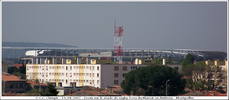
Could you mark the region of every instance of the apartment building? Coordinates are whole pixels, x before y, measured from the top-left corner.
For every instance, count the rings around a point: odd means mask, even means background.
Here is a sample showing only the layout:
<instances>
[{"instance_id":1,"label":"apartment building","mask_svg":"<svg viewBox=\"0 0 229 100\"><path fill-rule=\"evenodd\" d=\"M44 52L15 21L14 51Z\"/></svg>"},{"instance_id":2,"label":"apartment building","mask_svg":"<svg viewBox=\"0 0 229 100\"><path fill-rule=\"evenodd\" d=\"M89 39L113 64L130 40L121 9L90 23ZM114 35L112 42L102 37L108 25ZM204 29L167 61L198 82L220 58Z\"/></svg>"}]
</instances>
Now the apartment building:
<instances>
[{"instance_id":1,"label":"apartment building","mask_svg":"<svg viewBox=\"0 0 229 100\"><path fill-rule=\"evenodd\" d=\"M90 61L93 64L73 64L72 65L71 60L67 59L65 64L50 64L45 62L47 61L43 61L46 63L36 64L27 64L26 67L26 76L28 80L37 80L42 83L48 83L46 82L52 83L56 86L62 86L60 87L71 86L91 86L95 87L104 88L103 89L109 86L120 86L122 81L124 80L124 75L133 69L135 69L140 67L144 67L147 65L132 65L112 64L95 64L95 60L94 59Z\"/></svg>"},{"instance_id":2,"label":"apartment building","mask_svg":"<svg viewBox=\"0 0 229 100\"><path fill-rule=\"evenodd\" d=\"M220 61L217 60L213 61L205 61L205 64L211 67L207 70L203 72L199 73L197 73L193 74L192 78L195 82L200 80L205 81L209 81L216 86L216 89L220 87L224 88L222 89L226 91L227 91L227 72L228 64L227 60L223 61Z\"/></svg>"},{"instance_id":3,"label":"apartment building","mask_svg":"<svg viewBox=\"0 0 229 100\"><path fill-rule=\"evenodd\" d=\"M227 60L223 61L220 61L216 60L214 61L205 61L206 65L210 65L211 69L211 71L207 72L208 77L209 77L208 79L213 82L214 82L215 85L217 85L217 87L223 87L224 90L227 91L227 76L228 62Z\"/></svg>"}]
</instances>

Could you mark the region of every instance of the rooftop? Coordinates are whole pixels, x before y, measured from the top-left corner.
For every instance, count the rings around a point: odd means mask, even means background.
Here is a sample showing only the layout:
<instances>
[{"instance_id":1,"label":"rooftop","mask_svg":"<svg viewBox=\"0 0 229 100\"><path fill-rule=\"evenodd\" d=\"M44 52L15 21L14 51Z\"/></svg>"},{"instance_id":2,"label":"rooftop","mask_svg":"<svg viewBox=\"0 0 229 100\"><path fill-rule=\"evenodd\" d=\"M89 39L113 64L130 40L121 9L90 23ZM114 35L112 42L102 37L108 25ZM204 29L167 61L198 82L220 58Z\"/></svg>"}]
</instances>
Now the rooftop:
<instances>
[{"instance_id":1,"label":"rooftop","mask_svg":"<svg viewBox=\"0 0 229 100\"><path fill-rule=\"evenodd\" d=\"M37 83L33 81L28 81L27 79L27 83L31 85L38 85L40 84L37 84ZM40 85L42 85L47 86L47 84L41 83Z\"/></svg>"},{"instance_id":2,"label":"rooftop","mask_svg":"<svg viewBox=\"0 0 229 100\"><path fill-rule=\"evenodd\" d=\"M2 80L5 81L27 81L24 79L20 79L19 77L6 73L2 73Z\"/></svg>"},{"instance_id":3,"label":"rooftop","mask_svg":"<svg viewBox=\"0 0 229 100\"><path fill-rule=\"evenodd\" d=\"M78 96L82 95L82 93L86 94L84 93L96 96L108 96L106 95L115 96L121 96L119 94L108 92L107 90L93 87L87 86L83 86L81 91L78 91L67 96Z\"/></svg>"}]
</instances>

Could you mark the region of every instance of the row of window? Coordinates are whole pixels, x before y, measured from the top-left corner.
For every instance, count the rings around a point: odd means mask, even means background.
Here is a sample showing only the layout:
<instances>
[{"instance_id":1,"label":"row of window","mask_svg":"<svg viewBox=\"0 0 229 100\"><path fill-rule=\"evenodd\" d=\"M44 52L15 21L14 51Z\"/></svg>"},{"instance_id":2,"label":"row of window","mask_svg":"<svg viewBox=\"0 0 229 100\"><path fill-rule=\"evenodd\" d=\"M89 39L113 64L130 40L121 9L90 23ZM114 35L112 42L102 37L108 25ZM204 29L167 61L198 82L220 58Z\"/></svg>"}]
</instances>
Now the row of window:
<instances>
[{"instance_id":1,"label":"row of window","mask_svg":"<svg viewBox=\"0 0 229 100\"><path fill-rule=\"evenodd\" d=\"M119 71L119 66L114 66L114 70L117 71ZM127 71L127 66L123 66L122 69L123 71Z\"/></svg>"},{"instance_id":2,"label":"row of window","mask_svg":"<svg viewBox=\"0 0 229 100\"><path fill-rule=\"evenodd\" d=\"M69 74L69 76L72 77L74 75L75 76L87 76L94 77L95 75L95 73L73 73L74 74L72 75L72 73L69 73L71 74L65 73L66 74L62 73L49 73L49 75L53 75L64 76L64 74L67 78ZM36 74L34 75L38 74L42 75L43 78L44 76L44 73L28 73L27 76L32 74ZM48 73L45 74L46 76L47 77L48 77ZM99 77L99 73L97 73L97 77Z\"/></svg>"},{"instance_id":3,"label":"row of window","mask_svg":"<svg viewBox=\"0 0 229 100\"><path fill-rule=\"evenodd\" d=\"M114 73L114 77L119 77L119 73ZM122 77L124 77L126 73L124 73L123 72Z\"/></svg>"},{"instance_id":4,"label":"row of window","mask_svg":"<svg viewBox=\"0 0 229 100\"><path fill-rule=\"evenodd\" d=\"M15 88L13 89L18 88L24 88L24 83L22 82L6 82L6 86L4 87L9 88Z\"/></svg>"},{"instance_id":5,"label":"row of window","mask_svg":"<svg viewBox=\"0 0 229 100\"><path fill-rule=\"evenodd\" d=\"M68 82L72 83L73 82L77 83L78 82L82 82L91 84L95 84L95 80L75 80L69 79L71 80L63 79L47 79L45 80L50 82L53 81L63 82L68 83ZM44 82L44 79L39 79L40 82ZM99 80L97 80L97 84L99 84Z\"/></svg>"},{"instance_id":6,"label":"row of window","mask_svg":"<svg viewBox=\"0 0 229 100\"><path fill-rule=\"evenodd\" d=\"M87 66L72 66L74 67L70 66L65 66L67 67L63 66L49 66L49 69L62 69L60 68L64 69L65 67L66 70L70 69L68 70L72 70L72 68L76 69L74 68L81 68L79 69L84 68L88 68L89 69L90 67L90 70L95 70L95 67L94 69L95 66L89 66L91 67ZM27 70L29 70L29 68L42 68L42 70L44 70L44 66L29 66L28 65ZM46 70L48 70L48 66L46 66ZM97 66L97 70L99 70L99 66Z\"/></svg>"}]
</instances>

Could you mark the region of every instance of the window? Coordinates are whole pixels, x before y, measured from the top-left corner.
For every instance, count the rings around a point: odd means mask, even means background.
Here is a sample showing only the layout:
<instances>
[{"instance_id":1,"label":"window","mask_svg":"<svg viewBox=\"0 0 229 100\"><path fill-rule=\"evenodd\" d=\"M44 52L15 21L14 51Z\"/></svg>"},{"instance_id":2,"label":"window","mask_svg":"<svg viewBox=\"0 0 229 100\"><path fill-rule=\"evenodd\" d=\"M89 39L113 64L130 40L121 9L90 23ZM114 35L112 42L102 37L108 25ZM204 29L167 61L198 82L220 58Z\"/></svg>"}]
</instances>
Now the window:
<instances>
[{"instance_id":1,"label":"window","mask_svg":"<svg viewBox=\"0 0 229 100\"><path fill-rule=\"evenodd\" d=\"M127 66L124 66L123 69L123 71L127 71Z\"/></svg>"},{"instance_id":2,"label":"window","mask_svg":"<svg viewBox=\"0 0 229 100\"><path fill-rule=\"evenodd\" d=\"M97 70L99 70L99 66L97 66Z\"/></svg>"},{"instance_id":3,"label":"window","mask_svg":"<svg viewBox=\"0 0 229 100\"><path fill-rule=\"evenodd\" d=\"M70 77L72 77L72 73L70 73Z\"/></svg>"},{"instance_id":4,"label":"window","mask_svg":"<svg viewBox=\"0 0 229 100\"><path fill-rule=\"evenodd\" d=\"M71 82L70 85L71 87L75 87L76 86L76 82Z\"/></svg>"},{"instance_id":5,"label":"window","mask_svg":"<svg viewBox=\"0 0 229 100\"><path fill-rule=\"evenodd\" d=\"M119 81L118 80L114 80L114 84L117 85L119 84Z\"/></svg>"},{"instance_id":6,"label":"window","mask_svg":"<svg viewBox=\"0 0 229 100\"><path fill-rule=\"evenodd\" d=\"M68 83L68 80L66 80L66 83Z\"/></svg>"},{"instance_id":7,"label":"window","mask_svg":"<svg viewBox=\"0 0 229 100\"><path fill-rule=\"evenodd\" d=\"M68 67L66 65L66 70L68 70Z\"/></svg>"},{"instance_id":8,"label":"window","mask_svg":"<svg viewBox=\"0 0 229 100\"><path fill-rule=\"evenodd\" d=\"M68 75L68 73L66 73L66 78ZM66 83L67 83L67 82L66 81Z\"/></svg>"},{"instance_id":9,"label":"window","mask_svg":"<svg viewBox=\"0 0 229 100\"><path fill-rule=\"evenodd\" d=\"M114 73L114 77L118 77L118 73Z\"/></svg>"},{"instance_id":10,"label":"window","mask_svg":"<svg viewBox=\"0 0 229 100\"><path fill-rule=\"evenodd\" d=\"M123 77L124 77L126 73L123 73Z\"/></svg>"},{"instance_id":11,"label":"window","mask_svg":"<svg viewBox=\"0 0 229 100\"><path fill-rule=\"evenodd\" d=\"M97 77L99 77L99 73L97 73Z\"/></svg>"},{"instance_id":12,"label":"window","mask_svg":"<svg viewBox=\"0 0 229 100\"><path fill-rule=\"evenodd\" d=\"M117 67L116 65L114 68L115 71L118 71L119 69L118 65Z\"/></svg>"},{"instance_id":13,"label":"window","mask_svg":"<svg viewBox=\"0 0 229 100\"><path fill-rule=\"evenodd\" d=\"M70 66L70 70L72 70L72 66Z\"/></svg>"},{"instance_id":14,"label":"window","mask_svg":"<svg viewBox=\"0 0 229 100\"><path fill-rule=\"evenodd\" d=\"M62 83L60 82L59 81L58 86L62 87Z\"/></svg>"}]
</instances>

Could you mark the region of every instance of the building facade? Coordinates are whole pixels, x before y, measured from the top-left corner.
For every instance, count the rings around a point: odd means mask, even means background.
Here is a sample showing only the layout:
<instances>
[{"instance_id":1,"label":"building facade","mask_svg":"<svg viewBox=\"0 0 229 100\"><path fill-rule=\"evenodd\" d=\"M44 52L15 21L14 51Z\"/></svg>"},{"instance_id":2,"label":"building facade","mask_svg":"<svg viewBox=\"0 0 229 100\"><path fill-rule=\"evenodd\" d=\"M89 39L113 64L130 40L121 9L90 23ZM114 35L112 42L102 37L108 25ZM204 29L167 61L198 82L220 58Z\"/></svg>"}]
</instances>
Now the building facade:
<instances>
[{"instance_id":1,"label":"building facade","mask_svg":"<svg viewBox=\"0 0 229 100\"><path fill-rule=\"evenodd\" d=\"M16 76L3 72L2 75L2 93L12 92L12 93L16 92L14 93L24 93L28 90L31 89L29 85L27 84L25 79L21 79Z\"/></svg>"},{"instance_id":2,"label":"building facade","mask_svg":"<svg viewBox=\"0 0 229 100\"><path fill-rule=\"evenodd\" d=\"M140 67L144 67L147 65L129 65L115 64L117 65L111 64L73 64L69 63L69 59L66 64L27 64L26 67L26 76L28 80L37 80L42 83L48 83L46 82L52 83L56 86L62 86L60 87L71 86L90 86L102 88L105 88L109 86L120 86L122 81L124 80L124 75L133 69L135 69Z\"/></svg>"}]
</instances>

